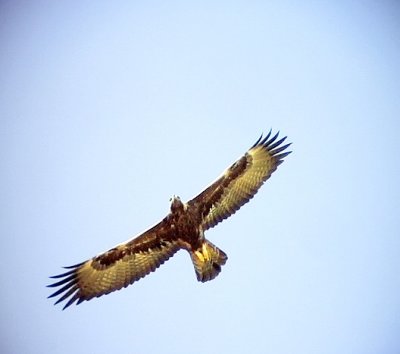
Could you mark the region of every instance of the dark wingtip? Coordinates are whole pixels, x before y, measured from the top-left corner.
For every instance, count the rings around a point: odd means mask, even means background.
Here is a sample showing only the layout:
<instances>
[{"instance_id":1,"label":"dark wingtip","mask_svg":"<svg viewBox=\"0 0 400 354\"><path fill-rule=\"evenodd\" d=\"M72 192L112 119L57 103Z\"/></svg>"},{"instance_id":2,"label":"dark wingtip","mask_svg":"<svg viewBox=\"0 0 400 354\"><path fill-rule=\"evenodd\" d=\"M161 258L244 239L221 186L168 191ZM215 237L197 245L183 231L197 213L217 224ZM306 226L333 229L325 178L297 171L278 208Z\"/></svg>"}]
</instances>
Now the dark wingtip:
<instances>
[{"instance_id":1,"label":"dark wingtip","mask_svg":"<svg viewBox=\"0 0 400 354\"><path fill-rule=\"evenodd\" d=\"M270 129L268 133L264 138L264 139L261 140L263 141L260 141L259 145L264 145L267 140L268 140L272 133L272 129Z\"/></svg>"},{"instance_id":2,"label":"dark wingtip","mask_svg":"<svg viewBox=\"0 0 400 354\"><path fill-rule=\"evenodd\" d=\"M51 279L56 279L64 277L74 273L76 271L74 270L70 270L72 271L64 272L64 273L48 277Z\"/></svg>"},{"instance_id":3,"label":"dark wingtip","mask_svg":"<svg viewBox=\"0 0 400 354\"><path fill-rule=\"evenodd\" d=\"M76 293L73 297L69 299L69 300L64 306L62 310L64 311L67 308L71 305L78 299L78 302L76 304L77 306L82 300L83 302L83 299L79 297L78 293ZM80 299L81 301L79 301Z\"/></svg>"},{"instance_id":4,"label":"dark wingtip","mask_svg":"<svg viewBox=\"0 0 400 354\"><path fill-rule=\"evenodd\" d=\"M63 279L54 283L47 285L47 287L55 287L60 286L72 280L75 280L76 278L76 274L72 274L68 276L67 276Z\"/></svg>"},{"instance_id":5,"label":"dark wingtip","mask_svg":"<svg viewBox=\"0 0 400 354\"><path fill-rule=\"evenodd\" d=\"M256 144L254 144L252 148L259 146L261 146L267 150L271 156L273 156L278 166L282 163L284 158L289 155L293 151L285 151L288 147L292 145L292 142L284 145L280 145L287 139L287 135L277 140L281 131L276 132L271 138L272 130L270 130L268 134L264 137L261 136L261 138L257 140Z\"/></svg>"},{"instance_id":6,"label":"dark wingtip","mask_svg":"<svg viewBox=\"0 0 400 354\"><path fill-rule=\"evenodd\" d=\"M284 153L274 156L279 160L281 160L287 156L292 153L292 151L289 151Z\"/></svg>"},{"instance_id":7,"label":"dark wingtip","mask_svg":"<svg viewBox=\"0 0 400 354\"><path fill-rule=\"evenodd\" d=\"M273 155L277 158L282 158L286 156L292 152L292 151L284 153L285 154L276 155L288 148L292 143L286 144L282 146L280 146L287 138L287 136L285 136L277 141L276 141L280 133L280 131L278 131L275 135L271 137L272 132L271 128L268 133L265 137L263 137L263 133L260 137L256 142L251 148L251 149L256 147L258 146L262 146L268 150Z\"/></svg>"},{"instance_id":8,"label":"dark wingtip","mask_svg":"<svg viewBox=\"0 0 400 354\"><path fill-rule=\"evenodd\" d=\"M270 144L271 144L276 140L279 135L279 130L272 138L268 140L264 139L266 141L263 141L263 144L264 146L269 148Z\"/></svg>"},{"instance_id":9,"label":"dark wingtip","mask_svg":"<svg viewBox=\"0 0 400 354\"><path fill-rule=\"evenodd\" d=\"M285 150L293 143L289 143L289 144L284 145L277 148L270 152L274 155L276 155ZM277 146L280 144L276 145ZM285 138L286 140L286 137Z\"/></svg>"},{"instance_id":10,"label":"dark wingtip","mask_svg":"<svg viewBox=\"0 0 400 354\"><path fill-rule=\"evenodd\" d=\"M72 266L62 267L69 270L61 274L49 277L52 279L58 279L53 283L45 286L52 288L61 287L46 298L52 298L58 296L60 296L54 304L56 305L63 301L67 300L67 302L63 308L63 310L70 306L73 302L80 298L79 288L77 284L77 269L86 262L82 262Z\"/></svg>"},{"instance_id":11,"label":"dark wingtip","mask_svg":"<svg viewBox=\"0 0 400 354\"><path fill-rule=\"evenodd\" d=\"M72 269L77 268L83 265L86 261L82 262L81 262L77 264L69 266L65 266L62 268L67 269Z\"/></svg>"},{"instance_id":12,"label":"dark wingtip","mask_svg":"<svg viewBox=\"0 0 400 354\"><path fill-rule=\"evenodd\" d=\"M263 132L256 142L252 145L250 149L254 148L255 147L259 144L263 137Z\"/></svg>"}]
</instances>

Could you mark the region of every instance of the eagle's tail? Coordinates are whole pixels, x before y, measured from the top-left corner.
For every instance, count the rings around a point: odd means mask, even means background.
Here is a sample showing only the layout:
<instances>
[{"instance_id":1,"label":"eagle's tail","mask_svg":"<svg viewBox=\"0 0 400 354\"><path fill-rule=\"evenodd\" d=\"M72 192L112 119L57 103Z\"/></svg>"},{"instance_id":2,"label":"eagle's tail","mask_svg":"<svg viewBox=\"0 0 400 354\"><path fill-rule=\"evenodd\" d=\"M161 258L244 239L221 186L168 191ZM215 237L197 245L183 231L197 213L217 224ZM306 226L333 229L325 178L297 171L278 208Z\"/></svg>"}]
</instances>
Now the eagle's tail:
<instances>
[{"instance_id":1,"label":"eagle's tail","mask_svg":"<svg viewBox=\"0 0 400 354\"><path fill-rule=\"evenodd\" d=\"M197 250L190 252L191 257L194 265L198 281L205 282L213 279L219 274L221 270L221 266L225 264L227 259L227 255L221 250L207 240L204 240L201 246Z\"/></svg>"}]
</instances>

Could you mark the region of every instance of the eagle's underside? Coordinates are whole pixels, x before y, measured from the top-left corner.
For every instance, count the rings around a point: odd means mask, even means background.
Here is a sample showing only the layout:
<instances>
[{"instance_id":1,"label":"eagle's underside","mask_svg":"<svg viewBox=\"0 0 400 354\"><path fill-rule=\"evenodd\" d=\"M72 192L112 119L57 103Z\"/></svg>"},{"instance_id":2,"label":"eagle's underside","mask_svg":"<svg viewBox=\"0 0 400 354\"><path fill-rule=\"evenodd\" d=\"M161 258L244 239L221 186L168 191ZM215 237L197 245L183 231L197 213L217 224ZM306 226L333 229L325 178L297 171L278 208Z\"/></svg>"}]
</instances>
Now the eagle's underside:
<instances>
[{"instance_id":1,"label":"eagle's underside","mask_svg":"<svg viewBox=\"0 0 400 354\"><path fill-rule=\"evenodd\" d=\"M107 294L120 289L129 285L155 270L179 250L184 249L190 254L198 280L204 282L214 279L220 272L227 259L227 255L204 237L204 232L236 212L243 205L253 197L261 186L283 161L290 152L284 152L290 144L282 145L287 137L277 140L279 132L271 138L271 130L265 138L261 136L255 144L219 178L197 196L184 205L178 197L174 197L171 204L171 212L159 223L139 236L89 260L69 267L64 267L69 271L51 278L60 279L48 287L61 287L48 297L61 296L55 304L67 300L64 309L73 303L77 303Z\"/></svg>"}]
</instances>

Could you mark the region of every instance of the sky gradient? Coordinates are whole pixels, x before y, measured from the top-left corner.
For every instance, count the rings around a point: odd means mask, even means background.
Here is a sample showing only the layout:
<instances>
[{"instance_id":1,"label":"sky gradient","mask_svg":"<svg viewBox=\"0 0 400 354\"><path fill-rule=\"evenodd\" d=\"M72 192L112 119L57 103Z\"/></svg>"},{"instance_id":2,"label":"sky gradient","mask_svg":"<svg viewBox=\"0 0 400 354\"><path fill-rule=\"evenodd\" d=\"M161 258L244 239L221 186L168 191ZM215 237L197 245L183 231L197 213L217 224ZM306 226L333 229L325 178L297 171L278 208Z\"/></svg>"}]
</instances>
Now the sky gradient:
<instances>
[{"instance_id":1,"label":"sky gradient","mask_svg":"<svg viewBox=\"0 0 400 354\"><path fill-rule=\"evenodd\" d=\"M365 2L216 1L117 1L113 2L17 1L0 2L0 25L1 209L0 228L2 244L0 336L0 353L263 353L346 354L399 353L400 349L400 217L399 115L400 111L400 8L395 1ZM124 290L63 310L49 299L48 276L62 273L61 268L87 259L151 227L169 212L169 197L178 195L185 201L195 196L271 128L288 136L292 152L250 203L205 235L230 257L219 276L209 283L198 283L188 254L182 251L152 274Z\"/></svg>"}]
</instances>

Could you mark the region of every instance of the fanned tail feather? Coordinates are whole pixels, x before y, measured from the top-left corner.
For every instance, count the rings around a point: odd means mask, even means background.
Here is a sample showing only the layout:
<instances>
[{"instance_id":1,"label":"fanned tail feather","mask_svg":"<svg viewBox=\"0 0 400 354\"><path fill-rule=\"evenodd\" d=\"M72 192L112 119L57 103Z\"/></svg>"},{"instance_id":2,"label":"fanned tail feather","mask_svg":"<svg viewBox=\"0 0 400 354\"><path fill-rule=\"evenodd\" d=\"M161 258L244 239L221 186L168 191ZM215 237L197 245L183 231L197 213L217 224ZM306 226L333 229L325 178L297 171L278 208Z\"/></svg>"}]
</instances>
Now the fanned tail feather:
<instances>
[{"instance_id":1,"label":"fanned tail feather","mask_svg":"<svg viewBox=\"0 0 400 354\"><path fill-rule=\"evenodd\" d=\"M195 270L198 281L205 282L213 279L219 274L221 270L221 266L225 264L227 259L227 255L224 252L207 240L204 240L203 245L196 250L190 253Z\"/></svg>"}]
</instances>

